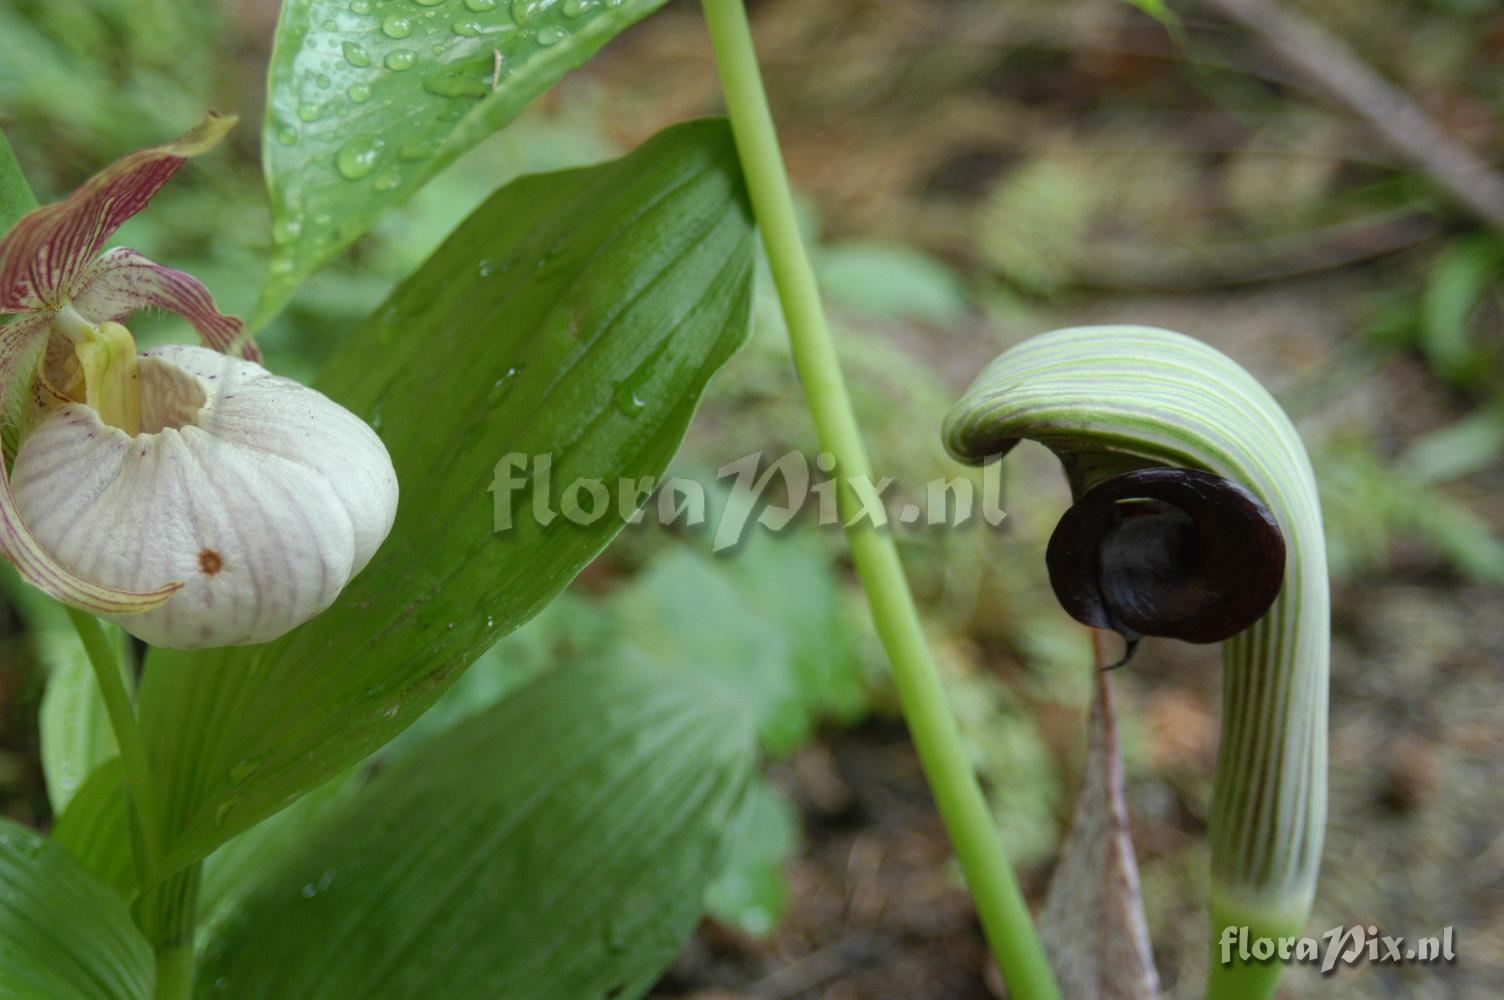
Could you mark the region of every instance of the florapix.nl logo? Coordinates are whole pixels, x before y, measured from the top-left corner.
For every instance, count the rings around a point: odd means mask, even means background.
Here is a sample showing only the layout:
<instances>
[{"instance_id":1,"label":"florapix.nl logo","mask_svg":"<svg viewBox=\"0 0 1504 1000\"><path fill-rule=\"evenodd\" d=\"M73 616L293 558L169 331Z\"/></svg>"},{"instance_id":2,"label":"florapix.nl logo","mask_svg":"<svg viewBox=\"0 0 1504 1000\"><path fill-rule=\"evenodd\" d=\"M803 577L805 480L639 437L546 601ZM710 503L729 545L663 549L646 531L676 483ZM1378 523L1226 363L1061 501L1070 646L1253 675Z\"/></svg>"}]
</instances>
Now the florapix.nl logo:
<instances>
[{"instance_id":1,"label":"florapix.nl logo","mask_svg":"<svg viewBox=\"0 0 1504 1000\"><path fill-rule=\"evenodd\" d=\"M734 549L753 526L779 533L803 516L823 526L837 528L869 524L878 530L956 528L978 523L997 528L1006 516L1001 506L1000 463L993 461L968 474L930 479L914 489L903 489L893 477L841 476L833 455L824 451L813 458L794 450L769 460L763 452L753 452L717 469L711 485L689 476L622 478L613 481L579 476L560 483L552 454L508 453L495 464L489 489L493 496L493 527L498 534L510 531L525 519L545 528L559 520L585 526L613 516L628 525L651 524L711 532L713 552Z\"/></svg>"},{"instance_id":2,"label":"florapix.nl logo","mask_svg":"<svg viewBox=\"0 0 1504 1000\"><path fill-rule=\"evenodd\" d=\"M1440 934L1413 939L1383 934L1376 925L1335 926L1318 936L1267 937L1251 934L1247 926L1225 926L1218 940L1219 960L1225 966L1236 962L1318 964L1322 975L1330 975L1340 966L1356 965L1366 962L1378 964L1425 964L1450 963L1455 960L1453 927L1443 927Z\"/></svg>"}]
</instances>

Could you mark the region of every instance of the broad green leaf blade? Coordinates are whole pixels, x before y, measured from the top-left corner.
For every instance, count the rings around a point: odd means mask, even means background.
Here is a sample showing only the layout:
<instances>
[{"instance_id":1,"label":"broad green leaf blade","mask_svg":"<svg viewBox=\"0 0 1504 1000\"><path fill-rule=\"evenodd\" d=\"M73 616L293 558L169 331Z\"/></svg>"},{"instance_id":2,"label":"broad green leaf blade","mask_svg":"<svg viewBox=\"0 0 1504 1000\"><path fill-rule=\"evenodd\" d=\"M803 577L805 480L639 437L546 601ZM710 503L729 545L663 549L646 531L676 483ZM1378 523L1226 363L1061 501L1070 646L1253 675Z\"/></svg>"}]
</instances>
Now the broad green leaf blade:
<instances>
[{"instance_id":1,"label":"broad green leaf blade","mask_svg":"<svg viewBox=\"0 0 1504 1000\"><path fill-rule=\"evenodd\" d=\"M520 179L494 196L336 353L318 386L378 428L392 456L402 495L393 532L375 559L326 614L271 644L192 653L153 650L141 696L141 712L169 827L169 867L189 863L369 754L423 712L481 652L547 604L615 536L621 524L615 499L621 480L663 475L709 378L747 336L754 240L729 132L723 122L706 120L670 129L624 160L599 167ZM578 479L600 480L614 494L610 511L586 526L558 517L546 528L535 521L521 471L512 528L497 532L498 503L509 514L508 454L552 455L553 511L561 510L560 491Z\"/></svg>"},{"instance_id":2,"label":"broad green leaf blade","mask_svg":"<svg viewBox=\"0 0 1504 1000\"><path fill-rule=\"evenodd\" d=\"M0 236L9 230L21 216L37 206L37 200L22 172L9 141L0 130Z\"/></svg>"},{"instance_id":3,"label":"broad green leaf blade","mask_svg":"<svg viewBox=\"0 0 1504 1000\"><path fill-rule=\"evenodd\" d=\"M89 773L118 752L117 746L92 668L76 635L32 632L31 639L54 668L44 693L39 714L41 761L46 778L48 795L55 815L64 810Z\"/></svg>"},{"instance_id":4,"label":"broad green leaf blade","mask_svg":"<svg viewBox=\"0 0 1504 1000\"><path fill-rule=\"evenodd\" d=\"M124 787L124 771L119 757L113 757L92 773L80 787L67 808L58 818L52 832L53 839L70 853L87 872L111 887L125 900L134 899L138 888L138 878L131 842L132 833Z\"/></svg>"},{"instance_id":5,"label":"broad green leaf blade","mask_svg":"<svg viewBox=\"0 0 1504 1000\"><path fill-rule=\"evenodd\" d=\"M83 645L61 604L22 581L10 566L0 567L0 586L25 620L28 639L38 659L49 671L39 714L40 754L53 814L60 816L80 785L99 766L118 752L104 703ZM108 640L125 650L125 633L113 624L100 623Z\"/></svg>"},{"instance_id":6,"label":"broad green leaf blade","mask_svg":"<svg viewBox=\"0 0 1504 1000\"><path fill-rule=\"evenodd\" d=\"M263 131L263 162L272 206L274 246L269 278L257 316L262 320L279 310L296 285L368 230L383 213L400 203L448 163L511 120L528 104L625 28L662 5L661 0L290 0L283 7L268 79L268 108Z\"/></svg>"},{"instance_id":7,"label":"broad green leaf blade","mask_svg":"<svg viewBox=\"0 0 1504 1000\"><path fill-rule=\"evenodd\" d=\"M636 660L564 666L381 771L338 819L315 835L292 861L273 870L208 949L201 977L209 995L232 998L329 997L481 997L574 1000L642 996L675 955L701 915L704 890L724 858L723 833L754 771L754 736L739 707L719 697L714 687Z\"/></svg>"},{"instance_id":8,"label":"broad green leaf blade","mask_svg":"<svg viewBox=\"0 0 1504 1000\"><path fill-rule=\"evenodd\" d=\"M1262 619L1224 644L1223 716L1211 821L1212 909L1219 926L1250 925L1250 934L1272 936L1299 934L1313 902L1325 825L1330 596L1322 522L1314 474L1300 437L1279 405L1255 379L1228 357L1199 341L1170 331L1138 326L1103 326L1060 330L1029 339L1000 355L978 378L945 420L945 443L954 456L974 463L1008 451L1021 439L1037 440L1058 453L1077 493L1107 476L1148 465L1200 468L1240 482L1260 497L1276 517L1286 541L1287 563L1281 594ZM1247 976L1272 993L1279 964L1213 965L1214 992L1223 978Z\"/></svg>"},{"instance_id":9,"label":"broad green leaf blade","mask_svg":"<svg viewBox=\"0 0 1504 1000\"><path fill-rule=\"evenodd\" d=\"M504 697L564 662L611 649L621 637L614 623L599 604L568 589L522 627L498 642L476 659L453 686L420 718L379 750L380 760L409 752L469 716L491 708Z\"/></svg>"},{"instance_id":10,"label":"broad green leaf blade","mask_svg":"<svg viewBox=\"0 0 1504 1000\"><path fill-rule=\"evenodd\" d=\"M218 926L231 913L265 866L287 855L339 805L346 801L358 784L352 771L303 796L296 803L230 840L205 860L196 906L198 926L202 932ZM115 890L126 901L136 900L138 885L120 760L113 757L87 780L67 810L61 814L52 831L53 840L66 849L85 870Z\"/></svg>"},{"instance_id":11,"label":"broad green leaf blade","mask_svg":"<svg viewBox=\"0 0 1504 1000\"><path fill-rule=\"evenodd\" d=\"M152 993L153 961L149 946L134 925L123 901L82 869L61 847L10 821L0 819L0 1000L143 1000Z\"/></svg>"},{"instance_id":12,"label":"broad green leaf blade","mask_svg":"<svg viewBox=\"0 0 1504 1000\"><path fill-rule=\"evenodd\" d=\"M304 844L313 832L325 823L331 814L348 801L359 784L358 768L336 778L302 797L291 806L239 835L223 845L205 860L197 903L198 921L201 933L214 931L229 918L267 869L291 855Z\"/></svg>"}]
</instances>

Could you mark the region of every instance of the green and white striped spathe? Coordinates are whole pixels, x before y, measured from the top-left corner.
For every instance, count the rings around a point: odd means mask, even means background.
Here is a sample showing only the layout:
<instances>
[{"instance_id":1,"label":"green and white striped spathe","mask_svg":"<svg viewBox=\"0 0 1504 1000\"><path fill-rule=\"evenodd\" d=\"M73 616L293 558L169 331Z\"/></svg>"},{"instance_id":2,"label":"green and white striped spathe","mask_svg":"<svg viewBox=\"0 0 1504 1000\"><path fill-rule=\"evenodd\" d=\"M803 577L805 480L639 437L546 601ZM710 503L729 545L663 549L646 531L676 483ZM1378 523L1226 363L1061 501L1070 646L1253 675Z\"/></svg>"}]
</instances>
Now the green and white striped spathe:
<instances>
[{"instance_id":1,"label":"green and white striped spathe","mask_svg":"<svg viewBox=\"0 0 1504 1000\"><path fill-rule=\"evenodd\" d=\"M1279 522L1287 544L1286 577L1279 597L1261 621L1226 643L1222 732L1211 824L1214 912L1218 919L1296 932L1310 910L1321 851L1325 810L1329 613L1328 576L1317 492L1308 456L1291 422L1267 391L1230 358L1197 340L1165 330L1128 325L1064 329L1029 339L1001 355L982 374L947 417L944 433L947 448L962 461L978 462L1005 452L1021 439L1040 441L1062 458L1077 494L1110 474L1152 464L1204 469L1244 484L1265 502Z\"/></svg>"}]
</instances>

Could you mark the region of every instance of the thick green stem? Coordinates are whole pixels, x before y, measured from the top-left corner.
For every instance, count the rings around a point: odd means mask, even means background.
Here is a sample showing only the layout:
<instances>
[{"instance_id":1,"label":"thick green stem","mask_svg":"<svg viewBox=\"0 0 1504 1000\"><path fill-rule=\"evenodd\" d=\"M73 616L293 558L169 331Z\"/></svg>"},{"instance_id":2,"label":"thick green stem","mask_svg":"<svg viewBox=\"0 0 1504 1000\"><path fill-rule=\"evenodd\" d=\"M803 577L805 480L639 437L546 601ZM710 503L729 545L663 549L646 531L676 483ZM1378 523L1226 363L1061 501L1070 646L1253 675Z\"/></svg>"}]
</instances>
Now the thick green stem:
<instances>
[{"instance_id":1,"label":"thick green stem","mask_svg":"<svg viewBox=\"0 0 1504 1000\"><path fill-rule=\"evenodd\" d=\"M1303 930L1304 920L1266 914L1244 906L1230 905L1219 899L1214 887L1212 897L1212 952L1206 1000L1266 1000L1273 996L1286 968L1286 962L1253 959L1241 950L1260 938L1273 940L1298 936Z\"/></svg>"},{"instance_id":2,"label":"thick green stem","mask_svg":"<svg viewBox=\"0 0 1504 1000\"><path fill-rule=\"evenodd\" d=\"M194 974L193 929L199 874L197 865L159 881L163 861L161 813L143 736L137 721L123 663L96 618L70 606L66 609L79 635L96 677L120 752L131 811L133 851L144 892L134 907L138 921L154 943L156 955L156 1000L184 1000L191 996Z\"/></svg>"},{"instance_id":3,"label":"thick green stem","mask_svg":"<svg viewBox=\"0 0 1504 1000\"><path fill-rule=\"evenodd\" d=\"M67 612L79 635L94 672L119 749L135 825L134 844L142 885L150 885L159 873L162 857L160 838L162 830L154 783L150 772L145 742L139 727L121 663L98 621L87 613L68 606Z\"/></svg>"},{"instance_id":4,"label":"thick green stem","mask_svg":"<svg viewBox=\"0 0 1504 1000\"><path fill-rule=\"evenodd\" d=\"M186 1000L192 995L195 976L194 936L202 865L197 863L178 870L147 890L138 900L134 909L137 920L154 949L156 958L156 1000Z\"/></svg>"},{"instance_id":5,"label":"thick green stem","mask_svg":"<svg viewBox=\"0 0 1504 1000\"><path fill-rule=\"evenodd\" d=\"M166 950L158 950L156 954L156 981L155 1000L186 1000L191 997L195 971L193 946L189 944Z\"/></svg>"},{"instance_id":6,"label":"thick green stem","mask_svg":"<svg viewBox=\"0 0 1504 1000\"><path fill-rule=\"evenodd\" d=\"M986 936L1013 996L1026 1000L1054 1000L1059 994L1023 897L1006 858L985 799L969 763L940 678L927 650L920 622L893 539L856 513L862 508L849 483L870 476L870 466L823 311L814 275L798 230L790 188L741 0L702 0L737 147L789 331L793 354L822 448L836 457L841 508L846 515L848 541L880 638L891 663L895 683L916 749L971 891Z\"/></svg>"}]
</instances>

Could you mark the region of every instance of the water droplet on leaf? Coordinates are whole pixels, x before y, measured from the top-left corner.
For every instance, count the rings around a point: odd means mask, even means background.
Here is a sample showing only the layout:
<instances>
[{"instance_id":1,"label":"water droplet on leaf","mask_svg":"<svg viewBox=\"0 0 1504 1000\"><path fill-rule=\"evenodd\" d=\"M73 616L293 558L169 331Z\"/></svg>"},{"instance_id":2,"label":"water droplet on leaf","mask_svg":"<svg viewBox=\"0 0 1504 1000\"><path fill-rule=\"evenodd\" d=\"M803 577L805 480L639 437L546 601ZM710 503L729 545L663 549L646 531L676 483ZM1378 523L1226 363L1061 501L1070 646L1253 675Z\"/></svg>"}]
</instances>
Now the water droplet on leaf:
<instances>
[{"instance_id":1,"label":"water droplet on leaf","mask_svg":"<svg viewBox=\"0 0 1504 1000\"><path fill-rule=\"evenodd\" d=\"M602 940L608 952L618 954L627 950L632 938L631 928L625 915L616 914L608 917L603 929Z\"/></svg>"},{"instance_id":2,"label":"water droplet on leaf","mask_svg":"<svg viewBox=\"0 0 1504 1000\"><path fill-rule=\"evenodd\" d=\"M648 405L643 391L654 374L657 364L667 347L667 342L664 342L636 367L629 376L617 385L613 398L617 408L627 416L635 416L641 413Z\"/></svg>"},{"instance_id":3,"label":"water droplet on leaf","mask_svg":"<svg viewBox=\"0 0 1504 1000\"><path fill-rule=\"evenodd\" d=\"M416 54L410 49L399 49L388 53L384 60L384 64L388 69L401 72L410 68L416 63Z\"/></svg>"},{"instance_id":4,"label":"water droplet on leaf","mask_svg":"<svg viewBox=\"0 0 1504 1000\"><path fill-rule=\"evenodd\" d=\"M483 97L491 92L490 81L471 74L446 73L427 78L424 82L424 90L436 96L449 97Z\"/></svg>"},{"instance_id":5,"label":"water droplet on leaf","mask_svg":"<svg viewBox=\"0 0 1504 1000\"><path fill-rule=\"evenodd\" d=\"M252 757L241 761L232 767L228 773L228 779L231 785L237 786L243 784L259 767L262 761L262 757Z\"/></svg>"},{"instance_id":6,"label":"water droplet on leaf","mask_svg":"<svg viewBox=\"0 0 1504 1000\"><path fill-rule=\"evenodd\" d=\"M412 32L411 22L408 18L393 14L386 17L382 22L382 31L389 37L396 39L407 38Z\"/></svg>"},{"instance_id":7,"label":"water droplet on leaf","mask_svg":"<svg viewBox=\"0 0 1504 1000\"><path fill-rule=\"evenodd\" d=\"M371 57L362 46L352 41L345 41L342 46L342 52L345 59L350 65L363 68L371 65Z\"/></svg>"},{"instance_id":8,"label":"water droplet on leaf","mask_svg":"<svg viewBox=\"0 0 1504 1000\"><path fill-rule=\"evenodd\" d=\"M351 142L340 149L336 156L336 166L340 174L347 179L354 180L367 176L374 170L379 160L383 144L380 140L369 137L362 137Z\"/></svg>"},{"instance_id":9,"label":"water droplet on leaf","mask_svg":"<svg viewBox=\"0 0 1504 1000\"><path fill-rule=\"evenodd\" d=\"M616 389L613 399L618 409L627 416L636 416L646 408L646 402L638 394L637 390L628 382L623 382Z\"/></svg>"},{"instance_id":10,"label":"water droplet on leaf","mask_svg":"<svg viewBox=\"0 0 1504 1000\"><path fill-rule=\"evenodd\" d=\"M513 0L511 7L512 19L519 25L523 25L540 13L550 5L551 0Z\"/></svg>"},{"instance_id":11,"label":"water droplet on leaf","mask_svg":"<svg viewBox=\"0 0 1504 1000\"><path fill-rule=\"evenodd\" d=\"M522 369L518 367L510 367L502 376L496 380L488 394L487 400L490 405L497 405L510 389L515 379ZM488 628L491 620L488 618Z\"/></svg>"}]
</instances>

